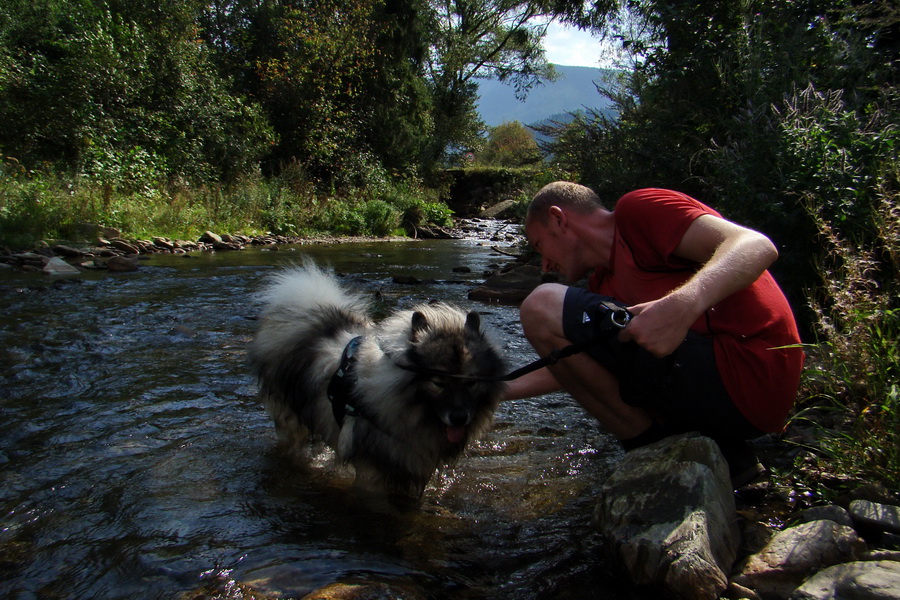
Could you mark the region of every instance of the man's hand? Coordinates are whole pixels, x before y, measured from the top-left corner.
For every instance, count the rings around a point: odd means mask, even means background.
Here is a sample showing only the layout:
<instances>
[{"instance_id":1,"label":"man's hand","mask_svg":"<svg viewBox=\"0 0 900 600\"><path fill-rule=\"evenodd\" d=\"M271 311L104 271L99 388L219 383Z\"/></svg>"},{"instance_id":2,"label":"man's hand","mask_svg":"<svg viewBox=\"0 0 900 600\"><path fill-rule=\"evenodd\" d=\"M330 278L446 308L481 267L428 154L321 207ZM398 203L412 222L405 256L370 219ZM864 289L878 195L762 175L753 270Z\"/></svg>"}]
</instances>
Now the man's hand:
<instances>
[{"instance_id":1,"label":"man's hand","mask_svg":"<svg viewBox=\"0 0 900 600\"><path fill-rule=\"evenodd\" d=\"M697 316L689 303L684 301L676 293L651 302L628 307L633 316L629 323L619 334L620 341L633 341L655 356L660 358L670 355L684 340L690 327L696 320Z\"/></svg>"}]
</instances>

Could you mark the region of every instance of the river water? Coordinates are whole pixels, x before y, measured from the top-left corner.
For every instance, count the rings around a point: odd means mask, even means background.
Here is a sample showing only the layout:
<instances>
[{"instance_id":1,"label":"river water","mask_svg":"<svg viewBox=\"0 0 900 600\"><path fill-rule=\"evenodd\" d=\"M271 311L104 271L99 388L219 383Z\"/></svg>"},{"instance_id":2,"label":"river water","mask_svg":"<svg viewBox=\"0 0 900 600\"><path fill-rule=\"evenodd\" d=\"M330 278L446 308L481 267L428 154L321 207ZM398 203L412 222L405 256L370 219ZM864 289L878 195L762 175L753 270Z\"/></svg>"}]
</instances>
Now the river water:
<instances>
[{"instance_id":1,"label":"river water","mask_svg":"<svg viewBox=\"0 0 900 600\"><path fill-rule=\"evenodd\" d=\"M434 297L481 311L513 367L533 359L518 323L516 308L468 301L465 293L482 280L484 272L510 260L479 239L292 246L283 249L151 256L133 273L88 272L66 279L0 271L0 598L243 598L250 590L264 597L300 597L331 582L380 582L414 590L432 599L642 598L603 557L601 543L590 524L594 496L622 452L565 394L503 404L492 432L469 449L460 462L433 479L418 510L389 510L353 493L345 474L330 468L327 460L304 470L279 453L274 429L255 397L256 389L245 362L260 306L257 293L268 275L306 255L334 268L348 285L377 295L380 309L403 308ZM394 274L418 276L424 284L402 286L391 281ZM454 267L469 267L470 273L454 273Z\"/></svg>"}]
</instances>

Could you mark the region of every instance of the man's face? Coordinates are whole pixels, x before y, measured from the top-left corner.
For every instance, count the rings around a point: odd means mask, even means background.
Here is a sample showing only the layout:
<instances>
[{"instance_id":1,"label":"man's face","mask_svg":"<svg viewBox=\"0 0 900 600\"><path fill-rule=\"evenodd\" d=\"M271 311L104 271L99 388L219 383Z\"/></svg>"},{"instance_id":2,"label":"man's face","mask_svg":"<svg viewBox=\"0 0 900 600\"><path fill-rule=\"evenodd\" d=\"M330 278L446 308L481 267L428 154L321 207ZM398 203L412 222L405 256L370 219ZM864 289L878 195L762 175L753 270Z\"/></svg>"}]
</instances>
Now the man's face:
<instances>
[{"instance_id":1,"label":"man's face","mask_svg":"<svg viewBox=\"0 0 900 600\"><path fill-rule=\"evenodd\" d=\"M542 261L541 265L544 272L557 272L564 280L576 281L585 275L588 269L579 266L575 239L563 224L551 217L546 224L536 221L525 224L525 233L530 243L541 256Z\"/></svg>"}]
</instances>

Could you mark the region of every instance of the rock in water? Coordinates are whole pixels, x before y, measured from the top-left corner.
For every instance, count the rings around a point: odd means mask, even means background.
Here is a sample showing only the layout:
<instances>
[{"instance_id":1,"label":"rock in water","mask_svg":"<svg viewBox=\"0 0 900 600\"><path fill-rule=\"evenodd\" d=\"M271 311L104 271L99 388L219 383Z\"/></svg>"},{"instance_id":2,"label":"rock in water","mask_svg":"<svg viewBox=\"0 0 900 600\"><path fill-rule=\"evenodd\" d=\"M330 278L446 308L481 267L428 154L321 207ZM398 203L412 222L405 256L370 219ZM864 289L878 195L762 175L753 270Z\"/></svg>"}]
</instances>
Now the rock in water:
<instances>
[{"instance_id":1,"label":"rock in water","mask_svg":"<svg viewBox=\"0 0 900 600\"><path fill-rule=\"evenodd\" d=\"M663 588L670 595L691 600L716 600L727 586L727 576L736 558L740 537L727 464L715 442L697 434L682 434L629 452L603 487L595 514L595 521L616 559L621 562L635 584Z\"/></svg>"},{"instance_id":2,"label":"rock in water","mask_svg":"<svg viewBox=\"0 0 900 600\"><path fill-rule=\"evenodd\" d=\"M139 267L139 263L135 260L124 257L118 256L110 259L106 263L109 271L124 272L136 271Z\"/></svg>"},{"instance_id":3,"label":"rock in water","mask_svg":"<svg viewBox=\"0 0 900 600\"><path fill-rule=\"evenodd\" d=\"M49 259L43 268L43 272L52 275L74 275L80 273L79 269L69 264L62 259L55 257Z\"/></svg>"}]
</instances>

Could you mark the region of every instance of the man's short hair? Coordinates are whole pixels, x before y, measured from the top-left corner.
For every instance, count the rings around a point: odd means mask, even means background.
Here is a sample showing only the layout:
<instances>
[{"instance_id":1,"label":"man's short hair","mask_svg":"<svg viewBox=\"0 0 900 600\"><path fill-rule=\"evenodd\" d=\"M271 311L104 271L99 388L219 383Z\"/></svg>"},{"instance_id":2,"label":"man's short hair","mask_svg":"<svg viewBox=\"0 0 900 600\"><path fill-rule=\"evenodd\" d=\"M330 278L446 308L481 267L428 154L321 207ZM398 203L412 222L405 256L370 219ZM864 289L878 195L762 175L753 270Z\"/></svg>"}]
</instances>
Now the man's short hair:
<instances>
[{"instance_id":1,"label":"man's short hair","mask_svg":"<svg viewBox=\"0 0 900 600\"><path fill-rule=\"evenodd\" d=\"M580 184L563 181L558 181L546 185L536 194L530 203L526 217L526 222L532 222L547 223L549 208L555 205L580 214L584 214L603 207L599 197L590 189Z\"/></svg>"}]
</instances>

